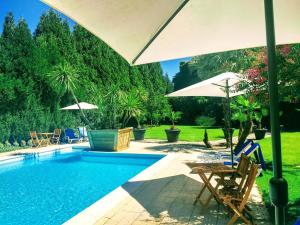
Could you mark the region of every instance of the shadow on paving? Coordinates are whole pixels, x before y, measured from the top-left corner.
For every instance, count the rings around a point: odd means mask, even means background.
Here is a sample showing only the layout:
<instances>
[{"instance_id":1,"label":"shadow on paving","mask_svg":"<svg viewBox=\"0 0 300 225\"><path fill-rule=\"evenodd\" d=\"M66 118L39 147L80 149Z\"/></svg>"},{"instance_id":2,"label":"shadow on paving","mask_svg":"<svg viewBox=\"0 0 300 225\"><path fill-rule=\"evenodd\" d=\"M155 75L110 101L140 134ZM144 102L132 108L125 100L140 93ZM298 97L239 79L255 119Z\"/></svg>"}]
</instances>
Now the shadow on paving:
<instances>
[{"instance_id":1,"label":"shadow on paving","mask_svg":"<svg viewBox=\"0 0 300 225\"><path fill-rule=\"evenodd\" d=\"M173 152L190 153L192 153L196 151L203 151L207 150L210 151L204 145L198 144L180 144L176 143L178 144L168 144L153 146L145 147L145 149L156 151L164 152L168 153ZM161 143L165 143L167 142L163 142Z\"/></svg>"},{"instance_id":2,"label":"shadow on paving","mask_svg":"<svg viewBox=\"0 0 300 225\"><path fill-rule=\"evenodd\" d=\"M133 182L129 182L129 186L123 184L123 187L146 211L147 216L142 216L136 219L142 223L149 222L165 224L201 224L205 225L212 224L218 225L225 224L229 221L230 217L223 207L216 204L214 198L206 209L198 202L195 207L193 203L203 184L184 174L157 179ZM256 214L256 224L267 224L264 216ZM254 206L256 212L261 211L262 203L251 203L249 207L253 208ZM208 192L207 192L201 197L206 199ZM140 187L134 191L132 188L132 187Z\"/></svg>"}]
</instances>

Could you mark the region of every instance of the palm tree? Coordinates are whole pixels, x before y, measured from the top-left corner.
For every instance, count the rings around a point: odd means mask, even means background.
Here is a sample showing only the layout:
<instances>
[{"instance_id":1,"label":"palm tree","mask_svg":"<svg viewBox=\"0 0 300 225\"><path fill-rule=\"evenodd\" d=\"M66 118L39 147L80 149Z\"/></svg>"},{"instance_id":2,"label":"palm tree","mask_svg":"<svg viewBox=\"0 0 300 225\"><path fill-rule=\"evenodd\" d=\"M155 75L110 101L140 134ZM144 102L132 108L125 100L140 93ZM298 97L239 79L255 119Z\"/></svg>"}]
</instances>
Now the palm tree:
<instances>
[{"instance_id":1,"label":"palm tree","mask_svg":"<svg viewBox=\"0 0 300 225\"><path fill-rule=\"evenodd\" d=\"M56 87L61 87L63 93L70 93L75 101L85 121L86 125L89 125L90 123L87 118L84 112L81 108L79 104L79 102L74 92L76 89L79 82L78 76L79 78L78 70L72 66L67 62L64 62L54 66L53 70L47 75L51 78L52 84Z\"/></svg>"}]
</instances>

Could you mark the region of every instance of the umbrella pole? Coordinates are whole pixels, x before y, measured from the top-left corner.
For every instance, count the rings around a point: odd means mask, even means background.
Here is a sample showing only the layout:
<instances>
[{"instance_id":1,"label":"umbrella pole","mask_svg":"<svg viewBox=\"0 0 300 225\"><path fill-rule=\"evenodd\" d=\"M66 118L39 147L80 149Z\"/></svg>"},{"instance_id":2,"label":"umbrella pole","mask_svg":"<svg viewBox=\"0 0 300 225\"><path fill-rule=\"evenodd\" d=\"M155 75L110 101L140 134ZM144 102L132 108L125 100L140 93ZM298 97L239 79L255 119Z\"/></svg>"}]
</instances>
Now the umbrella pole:
<instances>
[{"instance_id":1,"label":"umbrella pole","mask_svg":"<svg viewBox=\"0 0 300 225\"><path fill-rule=\"evenodd\" d=\"M273 4L273 0L264 0L265 8L265 13L266 33L267 43L268 65L268 80L269 84L270 104L270 117L272 140L273 173L273 177L271 178L269 183L270 187L270 198L272 203L275 207L275 225L285 225L285 208L288 202L288 186L287 181L283 178L282 173L281 143L280 134L279 112L278 91L277 85L276 62L275 38L274 23Z\"/></svg>"},{"instance_id":2,"label":"umbrella pole","mask_svg":"<svg viewBox=\"0 0 300 225\"><path fill-rule=\"evenodd\" d=\"M233 151L232 139L231 130L231 111L230 104L229 87L230 89L228 80L226 80L226 85L225 89L226 89L227 107L227 116L228 128L227 133L229 140L230 147L231 153L231 158L232 168L234 168Z\"/></svg>"}]
</instances>

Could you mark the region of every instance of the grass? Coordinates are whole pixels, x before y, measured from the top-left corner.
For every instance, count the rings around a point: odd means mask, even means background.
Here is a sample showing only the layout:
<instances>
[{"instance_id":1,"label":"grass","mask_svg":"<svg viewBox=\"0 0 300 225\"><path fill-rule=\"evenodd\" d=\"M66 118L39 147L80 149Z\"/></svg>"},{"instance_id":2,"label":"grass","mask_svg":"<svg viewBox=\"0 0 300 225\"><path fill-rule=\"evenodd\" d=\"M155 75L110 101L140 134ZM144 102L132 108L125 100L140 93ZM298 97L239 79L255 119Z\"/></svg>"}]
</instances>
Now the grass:
<instances>
[{"instance_id":1,"label":"grass","mask_svg":"<svg viewBox=\"0 0 300 225\"><path fill-rule=\"evenodd\" d=\"M300 136L300 132L285 132L281 134L282 142L282 154L283 170L283 174L284 178L288 181L289 189L288 187L289 196L288 219L288 224L294 224L296 219L296 218L300 216L300 144L299 140ZM271 213L273 219L274 208L270 206L269 195L269 181L272 176L272 157L271 142L271 138L266 138L259 142L262 148L263 153L266 161L268 165L268 171L264 172L263 176L257 179L257 183L263 195L264 202L265 202Z\"/></svg>"},{"instance_id":2,"label":"grass","mask_svg":"<svg viewBox=\"0 0 300 225\"><path fill-rule=\"evenodd\" d=\"M178 125L177 128L181 130L181 132L179 138L180 141L184 141L199 142L203 140L204 134L204 129L198 126L188 126ZM171 125L162 125L160 126L147 128L147 130L145 136L146 139L155 139L166 140L166 138L165 129L169 129ZM215 140L219 140L224 138L224 135L222 129L218 128L207 129L208 135L208 137L210 141ZM234 134L237 135L237 129Z\"/></svg>"}]
</instances>

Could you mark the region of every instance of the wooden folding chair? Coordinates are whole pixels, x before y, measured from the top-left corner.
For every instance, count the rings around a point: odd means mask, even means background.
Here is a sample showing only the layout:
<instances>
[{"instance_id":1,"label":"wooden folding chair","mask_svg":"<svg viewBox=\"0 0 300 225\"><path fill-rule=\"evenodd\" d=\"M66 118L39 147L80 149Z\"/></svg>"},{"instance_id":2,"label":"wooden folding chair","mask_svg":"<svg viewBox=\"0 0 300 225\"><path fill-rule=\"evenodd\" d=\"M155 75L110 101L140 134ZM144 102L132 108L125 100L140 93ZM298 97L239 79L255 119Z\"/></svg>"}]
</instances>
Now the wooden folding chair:
<instances>
[{"instance_id":1,"label":"wooden folding chair","mask_svg":"<svg viewBox=\"0 0 300 225\"><path fill-rule=\"evenodd\" d=\"M231 189L236 187L239 192L241 190L246 179L251 161L250 157L247 156L243 154L242 153L240 162L238 165L237 169L234 169L230 172L226 170L222 171L223 170L217 171L213 171L215 175L219 177L219 178L214 179L216 180L218 185L216 188L220 187L218 186L223 186L223 188ZM230 179L225 179L228 178Z\"/></svg>"},{"instance_id":2,"label":"wooden folding chair","mask_svg":"<svg viewBox=\"0 0 300 225\"><path fill-rule=\"evenodd\" d=\"M220 197L224 197L219 193L219 190L212 186L211 182L210 184L210 179L206 177L205 172L204 170L200 169L198 169L198 173L204 183L204 186L201 191L197 197L197 198L194 203L194 204L198 201L203 205L206 207L208 203L206 200L206 202L202 202L200 196L201 198L202 193L203 193L205 188L207 188L211 194L211 196L215 199L218 204L223 204L223 199Z\"/></svg>"},{"instance_id":3,"label":"wooden folding chair","mask_svg":"<svg viewBox=\"0 0 300 225\"><path fill-rule=\"evenodd\" d=\"M37 131L30 131L30 135L33 147L39 147L47 145L47 141L45 139L41 138L39 138L36 132Z\"/></svg>"},{"instance_id":4,"label":"wooden folding chair","mask_svg":"<svg viewBox=\"0 0 300 225\"><path fill-rule=\"evenodd\" d=\"M220 197L221 200L223 201L224 205L228 206L233 212L234 214L230 220L227 225L231 225L235 223L238 218L241 218L245 223L250 225L253 224L253 217L250 212L250 208L247 206L247 202L250 196L251 192L252 189L256 179L256 176L258 172L258 167L259 166L252 162L249 174L244 185L240 192L237 193L239 194L231 194ZM246 217L248 216L249 218Z\"/></svg>"},{"instance_id":5,"label":"wooden folding chair","mask_svg":"<svg viewBox=\"0 0 300 225\"><path fill-rule=\"evenodd\" d=\"M61 129L55 129L52 137L51 138L51 142L54 144L59 144L60 142L61 133Z\"/></svg>"},{"instance_id":6,"label":"wooden folding chair","mask_svg":"<svg viewBox=\"0 0 300 225\"><path fill-rule=\"evenodd\" d=\"M236 190L240 191L244 182L246 178L249 167L251 161L250 158L242 154L240 163L238 165L237 169L233 169L225 167L226 168L221 168L211 169L211 173L208 179L206 178L210 184L212 177L217 176L218 178L216 179L217 183L215 187L214 188L216 191L222 185L224 189L233 190L237 191ZM202 188L195 201L194 202L195 205L197 202L201 197L206 187L206 183L203 188ZM205 207L209 204L210 200L214 197L212 193L208 198L205 203L201 202ZM199 177L201 177L202 181L203 175ZM231 179L226 179L226 177L228 178L229 177ZM200 175L199 170L198 173Z\"/></svg>"}]
</instances>

